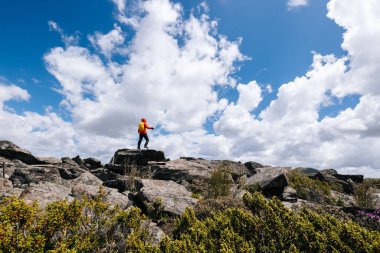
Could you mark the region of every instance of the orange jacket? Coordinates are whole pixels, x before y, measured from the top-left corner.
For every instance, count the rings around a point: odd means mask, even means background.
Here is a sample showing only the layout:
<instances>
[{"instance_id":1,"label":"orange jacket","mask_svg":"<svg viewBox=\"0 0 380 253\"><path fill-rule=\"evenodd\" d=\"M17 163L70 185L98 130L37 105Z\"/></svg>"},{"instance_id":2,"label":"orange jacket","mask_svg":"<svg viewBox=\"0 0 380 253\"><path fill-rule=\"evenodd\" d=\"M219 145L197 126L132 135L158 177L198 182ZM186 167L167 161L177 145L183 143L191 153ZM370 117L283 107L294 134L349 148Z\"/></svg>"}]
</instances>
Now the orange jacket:
<instances>
[{"instance_id":1,"label":"orange jacket","mask_svg":"<svg viewBox=\"0 0 380 253\"><path fill-rule=\"evenodd\" d=\"M146 119L144 118L143 117L139 125L138 132L140 134L147 134L147 129L153 129L153 127L151 127L146 123ZM144 125L143 129L140 129L140 125L143 124L144 124L143 127Z\"/></svg>"}]
</instances>

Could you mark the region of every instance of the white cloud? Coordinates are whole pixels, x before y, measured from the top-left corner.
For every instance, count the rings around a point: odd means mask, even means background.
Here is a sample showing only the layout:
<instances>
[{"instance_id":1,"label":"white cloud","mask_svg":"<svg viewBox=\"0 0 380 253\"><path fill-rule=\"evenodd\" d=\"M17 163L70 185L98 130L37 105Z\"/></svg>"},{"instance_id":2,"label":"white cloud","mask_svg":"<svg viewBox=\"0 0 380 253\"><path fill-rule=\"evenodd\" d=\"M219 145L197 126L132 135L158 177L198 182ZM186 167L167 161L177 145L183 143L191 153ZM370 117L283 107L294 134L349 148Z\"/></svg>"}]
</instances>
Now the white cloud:
<instances>
[{"instance_id":1,"label":"white cloud","mask_svg":"<svg viewBox=\"0 0 380 253\"><path fill-rule=\"evenodd\" d=\"M289 9L292 9L300 7L307 6L309 4L309 0L288 0L287 4Z\"/></svg>"},{"instance_id":2,"label":"white cloud","mask_svg":"<svg viewBox=\"0 0 380 253\"><path fill-rule=\"evenodd\" d=\"M215 123L217 133L226 136L235 136L231 145L232 156L246 159L263 160L268 163L293 166L313 166L319 168L336 167L340 172L358 174L363 173L367 176L380 176L380 172L377 167L380 161L377 152L380 147L380 107L379 84L380 36L378 24L380 19L376 13L380 7L380 3L368 0L359 4L354 1L338 1L332 0L328 6L329 12L328 16L346 29L342 46L348 52L347 56L339 59L331 55L324 56L314 53L311 69L303 76L295 78L294 81L281 85L277 97L259 116L260 121L247 114L247 110L234 106L227 107L219 121ZM319 122L319 109L332 104L329 96L337 97L338 101L351 94L361 95L359 103L356 107L343 110L335 117L326 117ZM245 126L250 126L250 131L246 130Z\"/></svg>"},{"instance_id":3,"label":"white cloud","mask_svg":"<svg viewBox=\"0 0 380 253\"><path fill-rule=\"evenodd\" d=\"M166 0L145 1L143 7L146 14L140 21L136 34L128 49L129 53L127 62L123 64L104 65L97 55L91 55L87 49L78 47L54 48L45 57L49 70L59 81L62 86L62 92L65 96L77 126L92 132L106 136L119 137L128 132L134 132L135 125L139 118L144 115L149 119L153 120L152 124L159 124L169 131L182 132L202 127L207 118L223 107L212 87L217 84L228 85L231 81L230 74L235 70L233 62L244 59L238 49L240 41L230 42L224 37L212 36L216 31L213 23L204 15L200 18L192 16L187 20L181 20L181 7L177 4L172 4ZM101 46L103 52L111 53L115 44L108 41ZM122 43L120 27L116 27L109 35L116 31L118 44ZM179 46L176 38L178 34L183 34L185 39L184 44ZM98 34L92 39L98 43L105 37ZM90 100L86 94L90 94L94 99Z\"/></svg>"},{"instance_id":4,"label":"white cloud","mask_svg":"<svg viewBox=\"0 0 380 253\"><path fill-rule=\"evenodd\" d=\"M272 85L268 84L265 86L265 88L268 93L272 93L273 91Z\"/></svg>"},{"instance_id":5,"label":"white cloud","mask_svg":"<svg viewBox=\"0 0 380 253\"><path fill-rule=\"evenodd\" d=\"M125 10L126 5L124 4L126 4L125 1L127 0L112 0L113 2L116 6L118 10L118 12L123 13Z\"/></svg>"},{"instance_id":6,"label":"white cloud","mask_svg":"<svg viewBox=\"0 0 380 253\"><path fill-rule=\"evenodd\" d=\"M3 83L0 82L0 110L2 110L4 106L4 102L11 100L28 100L30 97L29 93L25 90L15 85L7 85Z\"/></svg>"},{"instance_id":7,"label":"white cloud","mask_svg":"<svg viewBox=\"0 0 380 253\"><path fill-rule=\"evenodd\" d=\"M261 93L261 89L257 83L256 81L252 81L246 85L242 84L237 85L237 89L239 93L239 98L237 104L247 110L250 111L254 109L258 106L262 99Z\"/></svg>"},{"instance_id":8,"label":"white cloud","mask_svg":"<svg viewBox=\"0 0 380 253\"><path fill-rule=\"evenodd\" d=\"M106 34L103 34L96 32L94 36L89 36L90 41L95 47L99 47L102 53L109 59L115 51L117 51L118 46L122 45L125 41L125 37L121 29L118 25L115 24L113 30Z\"/></svg>"},{"instance_id":9,"label":"white cloud","mask_svg":"<svg viewBox=\"0 0 380 253\"><path fill-rule=\"evenodd\" d=\"M78 44L79 40L79 36L78 34L70 35L65 34L64 31L56 22L52 21L48 21L48 24L50 31L54 31L59 33L60 36L63 43L67 46L69 46Z\"/></svg>"}]
</instances>

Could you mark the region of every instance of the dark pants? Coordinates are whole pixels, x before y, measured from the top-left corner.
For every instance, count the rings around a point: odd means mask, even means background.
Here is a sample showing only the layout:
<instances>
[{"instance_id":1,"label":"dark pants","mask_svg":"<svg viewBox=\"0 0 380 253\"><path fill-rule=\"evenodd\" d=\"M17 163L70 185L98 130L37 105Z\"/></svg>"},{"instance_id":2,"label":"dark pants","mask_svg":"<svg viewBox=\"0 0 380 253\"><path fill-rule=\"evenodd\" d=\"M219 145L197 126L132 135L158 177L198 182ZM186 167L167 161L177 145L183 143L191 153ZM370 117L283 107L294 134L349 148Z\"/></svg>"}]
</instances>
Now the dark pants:
<instances>
[{"instance_id":1,"label":"dark pants","mask_svg":"<svg viewBox=\"0 0 380 253\"><path fill-rule=\"evenodd\" d=\"M146 148L149 142L149 139L147 134L139 134L138 149L140 149L140 147L143 137L145 140L145 142L144 147Z\"/></svg>"}]
</instances>

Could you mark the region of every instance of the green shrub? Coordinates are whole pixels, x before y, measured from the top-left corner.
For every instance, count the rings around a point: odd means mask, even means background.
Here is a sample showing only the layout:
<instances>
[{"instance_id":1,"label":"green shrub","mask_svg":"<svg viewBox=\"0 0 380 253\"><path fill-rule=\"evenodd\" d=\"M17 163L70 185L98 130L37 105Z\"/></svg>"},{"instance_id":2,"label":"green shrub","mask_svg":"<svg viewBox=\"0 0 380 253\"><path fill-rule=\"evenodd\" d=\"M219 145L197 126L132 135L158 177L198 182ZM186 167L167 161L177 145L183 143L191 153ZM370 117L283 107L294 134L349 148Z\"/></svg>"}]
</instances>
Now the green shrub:
<instances>
[{"instance_id":1,"label":"green shrub","mask_svg":"<svg viewBox=\"0 0 380 253\"><path fill-rule=\"evenodd\" d=\"M45 211L40 210L36 204L29 206L25 204L22 200L12 199L4 199L0 204L0 253L43 252L127 252L127 251L138 252L141 250L154 250L149 244L148 233L141 226L145 219L140 210L136 208L132 208L128 211L124 211L117 207L112 208L107 204L102 201L102 195L94 199L87 199L80 201L76 200L70 203L66 201L59 201L51 203L47 206Z\"/></svg>"},{"instance_id":2,"label":"green shrub","mask_svg":"<svg viewBox=\"0 0 380 253\"><path fill-rule=\"evenodd\" d=\"M299 171L293 170L287 173L289 181L289 185L296 190L299 198L303 199L322 204L334 204L334 200L330 197L332 188L328 183L317 180L312 179L308 177L303 173Z\"/></svg>"},{"instance_id":3,"label":"green shrub","mask_svg":"<svg viewBox=\"0 0 380 253\"><path fill-rule=\"evenodd\" d=\"M351 221L342 222L329 215L322 215L305 208L297 213L286 208L278 199L266 200L261 193L256 192L252 195L246 194L243 199L245 206L240 208L233 205L210 211L207 215L200 217L191 209L187 209L183 215L176 219L172 237L166 237L156 246L150 245L149 234L142 224L147 220L138 208L130 208L128 212L116 207L112 208L102 201L102 194L96 198L70 202L62 201L51 203L45 210L41 210L37 204L27 205L21 200L14 199L5 199L0 202L0 253L27 252L86 252L206 252L380 252L380 233L376 231L370 231L363 228Z\"/></svg>"},{"instance_id":4,"label":"green shrub","mask_svg":"<svg viewBox=\"0 0 380 253\"><path fill-rule=\"evenodd\" d=\"M164 252L380 252L380 233L368 231L352 221L341 222L329 215L323 216L304 208L300 213L296 213L284 207L278 199L267 201L260 193L256 193L251 197L247 193L244 197L244 202L248 210L233 208L217 211L203 219L198 219L193 210L188 209L183 216L179 218L171 240L167 239L161 242L160 249Z\"/></svg>"},{"instance_id":5,"label":"green shrub","mask_svg":"<svg viewBox=\"0 0 380 253\"><path fill-rule=\"evenodd\" d=\"M380 178L365 178L363 182L366 183L370 184L373 188L378 189L380 189Z\"/></svg>"},{"instance_id":6,"label":"green shrub","mask_svg":"<svg viewBox=\"0 0 380 253\"><path fill-rule=\"evenodd\" d=\"M360 183L355 186L355 190L354 195L356 201L359 207L366 208L374 208L376 203L375 200L374 191L373 187L375 182L371 181L363 181L363 183Z\"/></svg>"},{"instance_id":7,"label":"green shrub","mask_svg":"<svg viewBox=\"0 0 380 253\"><path fill-rule=\"evenodd\" d=\"M207 181L206 186L206 197L209 198L216 198L222 196L228 196L230 193L231 182L230 179L231 175L230 174L230 168L228 163L224 162L223 162L212 172L210 177Z\"/></svg>"},{"instance_id":8,"label":"green shrub","mask_svg":"<svg viewBox=\"0 0 380 253\"><path fill-rule=\"evenodd\" d=\"M260 184L256 183L255 184L249 185L245 185L241 188L243 189L253 194L253 193L258 192L262 192L262 190Z\"/></svg>"}]
</instances>

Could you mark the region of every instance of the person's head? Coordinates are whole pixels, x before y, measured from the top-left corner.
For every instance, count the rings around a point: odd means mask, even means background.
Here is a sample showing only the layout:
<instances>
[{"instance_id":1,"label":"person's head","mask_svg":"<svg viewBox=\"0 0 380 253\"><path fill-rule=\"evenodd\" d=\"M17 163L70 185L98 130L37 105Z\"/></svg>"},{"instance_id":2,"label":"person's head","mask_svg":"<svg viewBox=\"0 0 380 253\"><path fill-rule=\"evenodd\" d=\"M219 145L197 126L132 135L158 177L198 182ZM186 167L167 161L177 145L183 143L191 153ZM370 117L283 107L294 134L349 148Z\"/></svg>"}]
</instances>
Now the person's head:
<instances>
[{"instance_id":1,"label":"person's head","mask_svg":"<svg viewBox=\"0 0 380 253\"><path fill-rule=\"evenodd\" d=\"M141 119L142 122L146 122L146 119L144 118Z\"/></svg>"}]
</instances>

